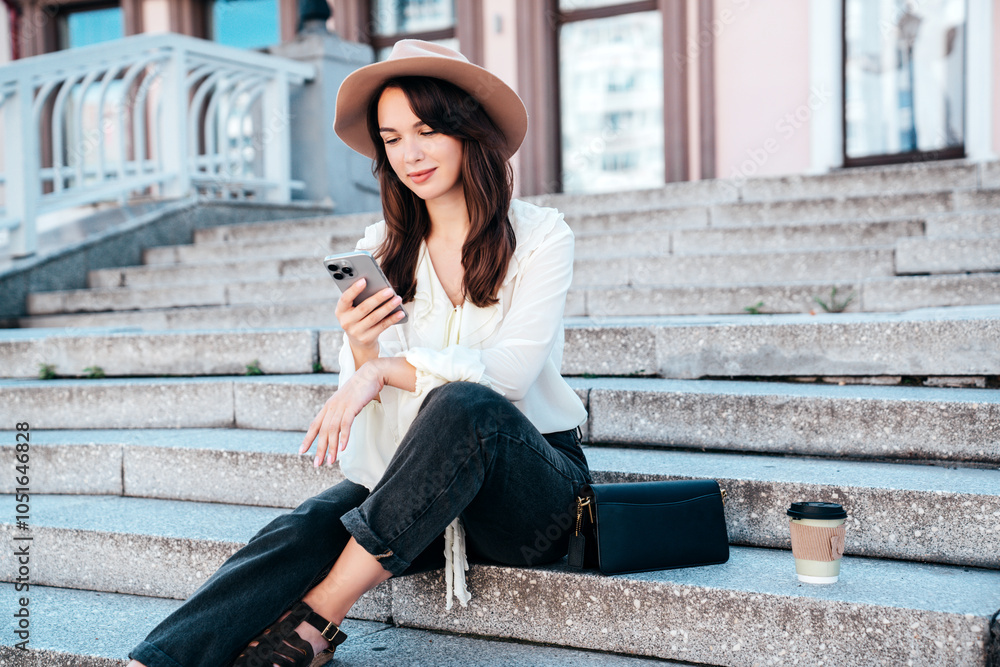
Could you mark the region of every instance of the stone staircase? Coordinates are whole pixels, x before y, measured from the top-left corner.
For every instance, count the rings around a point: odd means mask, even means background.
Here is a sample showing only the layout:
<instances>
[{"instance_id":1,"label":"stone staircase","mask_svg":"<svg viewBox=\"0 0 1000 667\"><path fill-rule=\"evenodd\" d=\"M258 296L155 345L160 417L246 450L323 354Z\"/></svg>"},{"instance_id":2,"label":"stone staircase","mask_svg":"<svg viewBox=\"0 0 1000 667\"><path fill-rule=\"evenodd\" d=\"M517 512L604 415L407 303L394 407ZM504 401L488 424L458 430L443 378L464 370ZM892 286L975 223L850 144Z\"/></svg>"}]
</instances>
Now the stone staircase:
<instances>
[{"instance_id":1,"label":"stone staircase","mask_svg":"<svg viewBox=\"0 0 1000 667\"><path fill-rule=\"evenodd\" d=\"M470 571L471 606L444 611L441 571L392 579L365 596L354 609L336 664L534 665L551 664L859 665L1000 665L1000 622L990 621L1000 601L1000 165L955 163L850 170L829 175L688 183L639 192L531 198L564 211L577 236L577 267L569 301L563 371L587 407L586 453L598 481L714 478L726 489L731 558L725 565L609 577L555 565L525 570L477 563ZM123 665L125 653L267 521L341 479L338 469L316 469L296 451L306 425L336 386L341 338L332 310L336 292L318 260L330 252L350 248L375 213L222 226L196 231L191 245L147 248L142 266L92 271L86 290L33 293L20 329L0 330L0 411L31 426L30 517L27 534L8 513L0 528L9 538L31 534L31 650L14 649L13 625L0 642L0 665ZM784 508L799 499L834 500L848 508L848 538L840 583L825 587L798 583L794 573ZM0 581L16 582L18 566L11 557L0 562ZM13 471L1 483L9 494L15 487ZM57 377L37 380L41 363ZM2 447L14 459L13 432Z\"/></svg>"}]
</instances>

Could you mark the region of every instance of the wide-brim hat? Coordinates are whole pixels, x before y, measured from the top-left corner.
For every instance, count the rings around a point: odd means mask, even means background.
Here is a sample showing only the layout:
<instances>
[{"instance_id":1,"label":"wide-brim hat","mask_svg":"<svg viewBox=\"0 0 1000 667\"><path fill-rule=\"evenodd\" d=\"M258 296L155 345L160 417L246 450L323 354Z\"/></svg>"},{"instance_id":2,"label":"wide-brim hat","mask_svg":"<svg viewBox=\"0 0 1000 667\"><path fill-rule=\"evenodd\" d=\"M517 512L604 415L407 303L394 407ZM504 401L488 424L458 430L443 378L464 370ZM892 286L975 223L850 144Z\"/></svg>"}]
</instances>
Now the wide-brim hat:
<instances>
[{"instance_id":1,"label":"wide-brim hat","mask_svg":"<svg viewBox=\"0 0 1000 667\"><path fill-rule=\"evenodd\" d=\"M374 159L377 154L367 128L367 108L372 95L388 79L398 76L416 75L438 78L452 83L470 94L481 106L506 139L506 158L512 156L523 141L527 128L527 112L521 99L507 84L489 71L470 62L460 53L442 45L415 39L403 39L396 42L386 60L359 68L346 77L338 91L335 110L334 130L347 145L361 154Z\"/></svg>"}]
</instances>

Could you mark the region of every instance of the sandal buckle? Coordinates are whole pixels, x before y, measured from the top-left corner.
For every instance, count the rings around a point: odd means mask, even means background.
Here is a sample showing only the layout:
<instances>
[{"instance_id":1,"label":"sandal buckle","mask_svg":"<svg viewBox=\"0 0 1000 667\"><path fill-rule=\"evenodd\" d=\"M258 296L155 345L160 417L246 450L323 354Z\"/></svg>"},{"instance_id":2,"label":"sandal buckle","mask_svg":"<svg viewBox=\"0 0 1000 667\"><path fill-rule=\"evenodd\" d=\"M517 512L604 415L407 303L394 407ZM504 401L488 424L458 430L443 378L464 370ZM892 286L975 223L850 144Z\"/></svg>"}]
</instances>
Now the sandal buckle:
<instances>
[{"instance_id":1,"label":"sandal buckle","mask_svg":"<svg viewBox=\"0 0 1000 667\"><path fill-rule=\"evenodd\" d=\"M334 622L329 622L327 626L320 632L323 638L332 643L337 636L342 633L339 627ZM334 633L328 634L332 628Z\"/></svg>"}]
</instances>

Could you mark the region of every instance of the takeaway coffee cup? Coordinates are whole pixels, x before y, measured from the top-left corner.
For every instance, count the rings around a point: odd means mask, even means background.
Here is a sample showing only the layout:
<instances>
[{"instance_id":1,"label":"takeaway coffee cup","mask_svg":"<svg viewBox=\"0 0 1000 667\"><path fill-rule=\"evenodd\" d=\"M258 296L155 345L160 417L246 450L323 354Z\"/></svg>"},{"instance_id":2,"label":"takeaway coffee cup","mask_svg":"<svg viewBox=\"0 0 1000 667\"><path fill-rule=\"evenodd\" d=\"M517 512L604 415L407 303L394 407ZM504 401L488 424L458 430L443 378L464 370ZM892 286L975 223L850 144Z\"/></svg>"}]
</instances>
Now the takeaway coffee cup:
<instances>
[{"instance_id":1,"label":"takeaway coffee cup","mask_svg":"<svg viewBox=\"0 0 1000 667\"><path fill-rule=\"evenodd\" d=\"M844 548L846 511L840 504L824 502L794 502L786 512L790 519L791 542L798 579L803 582L817 584L829 584L837 582Z\"/></svg>"}]
</instances>

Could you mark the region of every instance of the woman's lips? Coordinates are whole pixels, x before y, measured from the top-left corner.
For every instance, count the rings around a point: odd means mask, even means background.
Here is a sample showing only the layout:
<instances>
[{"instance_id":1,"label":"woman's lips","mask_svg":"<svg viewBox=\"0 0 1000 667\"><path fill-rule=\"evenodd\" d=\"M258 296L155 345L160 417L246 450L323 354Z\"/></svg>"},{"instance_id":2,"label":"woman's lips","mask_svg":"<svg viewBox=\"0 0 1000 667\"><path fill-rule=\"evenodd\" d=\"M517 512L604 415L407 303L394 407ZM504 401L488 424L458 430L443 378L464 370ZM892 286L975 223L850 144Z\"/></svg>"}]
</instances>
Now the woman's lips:
<instances>
[{"instance_id":1,"label":"woman's lips","mask_svg":"<svg viewBox=\"0 0 1000 667\"><path fill-rule=\"evenodd\" d=\"M437 168L432 168L432 169L414 173L415 174L410 174L411 181L415 183L421 183L427 180L434 172Z\"/></svg>"}]
</instances>

